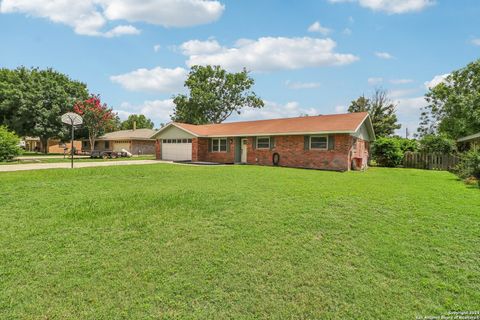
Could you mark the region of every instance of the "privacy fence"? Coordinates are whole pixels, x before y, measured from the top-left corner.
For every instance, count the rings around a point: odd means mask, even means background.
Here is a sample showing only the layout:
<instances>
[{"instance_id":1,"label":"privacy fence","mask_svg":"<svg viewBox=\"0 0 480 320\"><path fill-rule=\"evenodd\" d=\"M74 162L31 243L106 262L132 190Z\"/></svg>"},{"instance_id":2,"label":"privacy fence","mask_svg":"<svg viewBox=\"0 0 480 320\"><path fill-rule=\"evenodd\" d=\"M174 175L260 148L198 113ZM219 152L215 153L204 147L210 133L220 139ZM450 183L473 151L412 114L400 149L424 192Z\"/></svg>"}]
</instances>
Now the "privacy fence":
<instances>
[{"instance_id":1,"label":"privacy fence","mask_svg":"<svg viewBox=\"0 0 480 320\"><path fill-rule=\"evenodd\" d=\"M454 155L434 153L407 152L406 152L404 156L403 162L403 166L407 168L413 168L433 170L452 170L457 165L459 161L459 157Z\"/></svg>"}]
</instances>

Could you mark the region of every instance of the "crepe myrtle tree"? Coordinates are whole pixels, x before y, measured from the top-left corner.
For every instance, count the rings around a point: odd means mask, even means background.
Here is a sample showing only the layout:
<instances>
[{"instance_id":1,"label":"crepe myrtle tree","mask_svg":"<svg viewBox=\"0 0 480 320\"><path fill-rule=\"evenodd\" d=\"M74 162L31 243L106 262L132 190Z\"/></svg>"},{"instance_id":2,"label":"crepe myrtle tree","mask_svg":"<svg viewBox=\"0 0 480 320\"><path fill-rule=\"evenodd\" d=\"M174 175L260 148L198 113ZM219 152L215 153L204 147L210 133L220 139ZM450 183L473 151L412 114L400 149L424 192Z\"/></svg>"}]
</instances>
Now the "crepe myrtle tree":
<instances>
[{"instance_id":1,"label":"crepe myrtle tree","mask_svg":"<svg viewBox=\"0 0 480 320\"><path fill-rule=\"evenodd\" d=\"M75 104L73 109L75 113L80 114L83 118L83 126L88 130L88 137L90 144L90 150L94 151L95 142L98 137L109 129L113 125L116 115L105 103L102 103L99 95L92 95L91 97L83 101L79 101Z\"/></svg>"}]
</instances>

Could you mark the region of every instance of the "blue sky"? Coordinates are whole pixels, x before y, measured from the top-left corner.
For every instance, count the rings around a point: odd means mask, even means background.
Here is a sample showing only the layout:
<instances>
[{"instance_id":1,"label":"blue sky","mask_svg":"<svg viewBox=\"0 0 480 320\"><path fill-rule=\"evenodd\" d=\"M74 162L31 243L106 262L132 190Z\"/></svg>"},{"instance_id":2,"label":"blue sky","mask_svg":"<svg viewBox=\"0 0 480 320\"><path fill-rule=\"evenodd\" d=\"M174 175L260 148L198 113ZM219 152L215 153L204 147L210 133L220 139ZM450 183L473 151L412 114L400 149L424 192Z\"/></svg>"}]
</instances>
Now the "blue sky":
<instances>
[{"instance_id":1,"label":"blue sky","mask_svg":"<svg viewBox=\"0 0 480 320\"><path fill-rule=\"evenodd\" d=\"M376 86L388 89L392 99L398 104L398 114L403 127L399 132L404 133L406 126L413 133L418 122L419 109L425 104L423 98L427 85L441 81L442 76L480 57L480 2L473 0L456 1L438 0L262 0L220 1L188 0L50 0L0 0L0 67L14 68L21 65L54 68L86 83L92 93L97 93L124 118L130 113L144 113L157 123L168 122L172 109L172 95L180 92L189 66L193 64L219 64L233 72L247 66L256 82L254 90L267 102L263 110L249 110L230 120L267 118L344 112L350 101L362 94L370 95Z\"/></svg>"}]
</instances>

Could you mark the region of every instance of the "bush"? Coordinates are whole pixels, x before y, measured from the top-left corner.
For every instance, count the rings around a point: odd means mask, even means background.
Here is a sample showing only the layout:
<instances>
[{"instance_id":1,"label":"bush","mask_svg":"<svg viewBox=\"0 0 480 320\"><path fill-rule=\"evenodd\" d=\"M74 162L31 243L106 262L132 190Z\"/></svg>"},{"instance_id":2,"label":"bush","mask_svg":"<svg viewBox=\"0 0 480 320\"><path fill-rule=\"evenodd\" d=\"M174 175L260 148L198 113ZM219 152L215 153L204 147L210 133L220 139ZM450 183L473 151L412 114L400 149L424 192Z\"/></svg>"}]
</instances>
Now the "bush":
<instances>
[{"instance_id":1,"label":"bush","mask_svg":"<svg viewBox=\"0 0 480 320\"><path fill-rule=\"evenodd\" d=\"M436 135L430 134L425 136L419 141L420 145L420 152L433 153L451 154L456 152L456 145L455 141L449 138L444 135Z\"/></svg>"},{"instance_id":2,"label":"bush","mask_svg":"<svg viewBox=\"0 0 480 320\"><path fill-rule=\"evenodd\" d=\"M401 144L399 138L391 138L384 137L376 139L372 146L372 156L375 160L378 165L388 167L394 167L400 164L403 158L403 153L400 146Z\"/></svg>"},{"instance_id":3,"label":"bush","mask_svg":"<svg viewBox=\"0 0 480 320\"><path fill-rule=\"evenodd\" d=\"M405 152L416 152L418 149L418 141L416 140L403 138L399 137L395 137L399 144L399 146L402 152L402 156Z\"/></svg>"},{"instance_id":4,"label":"bush","mask_svg":"<svg viewBox=\"0 0 480 320\"><path fill-rule=\"evenodd\" d=\"M0 161L5 161L10 160L21 153L21 148L20 150L19 144L20 138L12 132L8 131L6 127L0 126Z\"/></svg>"},{"instance_id":5,"label":"bush","mask_svg":"<svg viewBox=\"0 0 480 320\"><path fill-rule=\"evenodd\" d=\"M459 177L465 179L469 179L474 178L478 180L480 185L480 150L476 151L473 150L466 152L461 155L459 164L457 166L455 171Z\"/></svg>"}]
</instances>

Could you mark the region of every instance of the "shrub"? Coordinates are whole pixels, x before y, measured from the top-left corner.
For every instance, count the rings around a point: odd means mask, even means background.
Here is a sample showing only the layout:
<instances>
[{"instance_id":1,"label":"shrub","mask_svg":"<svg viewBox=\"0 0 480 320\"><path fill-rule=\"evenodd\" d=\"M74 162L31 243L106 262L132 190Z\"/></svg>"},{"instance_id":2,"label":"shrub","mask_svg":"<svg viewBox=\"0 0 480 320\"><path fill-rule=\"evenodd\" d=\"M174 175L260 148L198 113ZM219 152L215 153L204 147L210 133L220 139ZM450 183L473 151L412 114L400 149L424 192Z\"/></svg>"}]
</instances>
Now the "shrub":
<instances>
[{"instance_id":1,"label":"shrub","mask_svg":"<svg viewBox=\"0 0 480 320\"><path fill-rule=\"evenodd\" d=\"M374 142L372 146L372 156L375 160L378 165L388 167L394 167L400 164L403 158L403 153L401 149L400 142L398 138L393 138L381 137Z\"/></svg>"},{"instance_id":2,"label":"shrub","mask_svg":"<svg viewBox=\"0 0 480 320\"><path fill-rule=\"evenodd\" d=\"M416 140L398 137L395 137L399 144L399 146L403 154L408 151L409 152L416 152L418 149L418 141Z\"/></svg>"},{"instance_id":3,"label":"shrub","mask_svg":"<svg viewBox=\"0 0 480 320\"><path fill-rule=\"evenodd\" d=\"M444 135L436 135L430 134L425 136L419 141L420 145L420 152L433 153L451 154L456 152L456 145L455 141L449 138Z\"/></svg>"},{"instance_id":4,"label":"shrub","mask_svg":"<svg viewBox=\"0 0 480 320\"><path fill-rule=\"evenodd\" d=\"M20 138L13 133L9 131L6 127L0 125L0 161L10 160L21 153L21 148L20 150L19 144Z\"/></svg>"},{"instance_id":5,"label":"shrub","mask_svg":"<svg viewBox=\"0 0 480 320\"><path fill-rule=\"evenodd\" d=\"M480 150L476 151L472 150L461 154L460 161L455 170L458 176L464 179L469 179L474 178L478 180L480 185Z\"/></svg>"}]
</instances>

